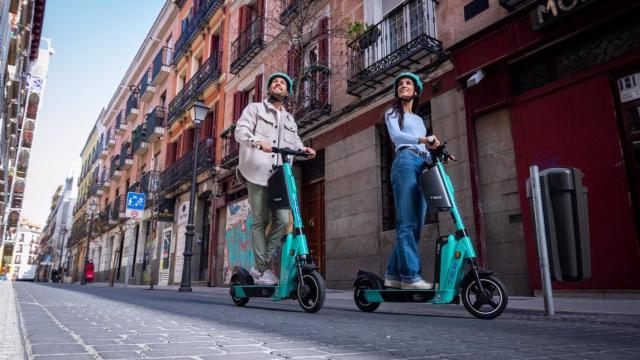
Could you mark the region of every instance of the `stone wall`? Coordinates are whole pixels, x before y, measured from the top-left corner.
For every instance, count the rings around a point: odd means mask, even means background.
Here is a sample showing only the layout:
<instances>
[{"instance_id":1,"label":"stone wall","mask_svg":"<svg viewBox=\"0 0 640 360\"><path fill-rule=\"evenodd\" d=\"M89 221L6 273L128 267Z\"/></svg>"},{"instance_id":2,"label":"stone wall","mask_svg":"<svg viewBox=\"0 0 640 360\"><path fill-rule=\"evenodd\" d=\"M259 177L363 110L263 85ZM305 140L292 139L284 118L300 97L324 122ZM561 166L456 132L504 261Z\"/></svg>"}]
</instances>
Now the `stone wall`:
<instances>
[{"instance_id":1,"label":"stone wall","mask_svg":"<svg viewBox=\"0 0 640 360\"><path fill-rule=\"evenodd\" d=\"M479 165L479 188L487 250L487 265L494 270L507 287L510 293L514 295L526 295L530 294L528 279L524 234L521 219L521 206L519 196L509 110L501 110L474 120L477 142L477 153Z\"/></svg>"},{"instance_id":2,"label":"stone wall","mask_svg":"<svg viewBox=\"0 0 640 360\"><path fill-rule=\"evenodd\" d=\"M346 289L352 286L356 273L359 268L377 271L381 268L380 244L379 235L382 225L381 201L380 152L379 138L375 126L367 129L328 146L325 151L325 209L326 223L325 252L326 278L328 287Z\"/></svg>"}]
</instances>

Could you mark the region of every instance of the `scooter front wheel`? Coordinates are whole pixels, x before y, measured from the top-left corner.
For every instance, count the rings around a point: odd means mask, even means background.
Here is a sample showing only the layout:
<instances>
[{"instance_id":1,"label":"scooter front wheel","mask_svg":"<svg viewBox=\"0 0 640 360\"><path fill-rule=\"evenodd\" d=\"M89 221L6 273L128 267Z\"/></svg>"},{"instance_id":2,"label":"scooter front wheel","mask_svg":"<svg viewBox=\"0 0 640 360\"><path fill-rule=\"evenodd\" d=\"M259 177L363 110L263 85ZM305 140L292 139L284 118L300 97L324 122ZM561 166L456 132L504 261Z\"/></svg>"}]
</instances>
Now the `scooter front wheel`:
<instances>
[{"instance_id":1,"label":"scooter front wheel","mask_svg":"<svg viewBox=\"0 0 640 360\"><path fill-rule=\"evenodd\" d=\"M474 316L481 319L493 319L497 317L503 312L507 305L508 299L508 294L506 289L499 279L491 275L485 274L480 274L480 280L483 291L480 291L475 280L469 282L462 287L462 301L466 309Z\"/></svg>"},{"instance_id":2,"label":"scooter front wheel","mask_svg":"<svg viewBox=\"0 0 640 360\"><path fill-rule=\"evenodd\" d=\"M326 292L326 286L323 278L316 270L303 274L302 279L303 283L298 285L297 293L298 301L303 310L310 313L314 313L320 310L324 304Z\"/></svg>"}]
</instances>

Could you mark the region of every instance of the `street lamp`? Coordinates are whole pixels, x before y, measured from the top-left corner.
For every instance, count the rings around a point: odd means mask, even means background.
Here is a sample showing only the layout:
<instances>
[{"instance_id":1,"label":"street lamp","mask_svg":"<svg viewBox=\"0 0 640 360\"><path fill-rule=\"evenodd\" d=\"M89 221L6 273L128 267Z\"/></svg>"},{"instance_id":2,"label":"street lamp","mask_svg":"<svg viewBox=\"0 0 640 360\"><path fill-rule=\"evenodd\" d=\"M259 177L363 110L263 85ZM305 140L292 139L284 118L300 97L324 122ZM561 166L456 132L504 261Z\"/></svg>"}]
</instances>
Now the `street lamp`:
<instances>
[{"instance_id":1,"label":"street lamp","mask_svg":"<svg viewBox=\"0 0 640 360\"><path fill-rule=\"evenodd\" d=\"M60 248L59 262L59 266L58 269L60 278L61 280L63 275L62 268L62 259L64 250L64 246L66 238L66 234L68 233L68 229L67 226L63 226L60 231L60 232L62 236Z\"/></svg>"},{"instance_id":2,"label":"street lamp","mask_svg":"<svg viewBox=\"0 0 640 360\"><path fill-rule=\"evenodd\" d=\"M206 116L209 110L201 100L197 100L192 106L189 111L192 121L195 126L194 135L194 146L193 169L192 174L190 200L188 212L188 223L186 227L185 238L185 244L184 259L181 284L179 290L180 292L191 292L191 267L192 245L194 234L193 214L194 210L194 206L197 189L197 181L198 143L199 127Z\"/></svg>"},{"instance_id":3,"label":"street lamp","mask_svg":"<svg viewBox=\"0 0 640 360\"><path fill-rule=\"evenodd\" d=\"M89 258L89 253L90 243L93 232L93 219L98 207L98 205L94 198L89 205L90 222L89 227L89 232L87 236L87 242L84 262L81 285L86 285L86 274L87 266Z\"/></svg>"}]
</instances>

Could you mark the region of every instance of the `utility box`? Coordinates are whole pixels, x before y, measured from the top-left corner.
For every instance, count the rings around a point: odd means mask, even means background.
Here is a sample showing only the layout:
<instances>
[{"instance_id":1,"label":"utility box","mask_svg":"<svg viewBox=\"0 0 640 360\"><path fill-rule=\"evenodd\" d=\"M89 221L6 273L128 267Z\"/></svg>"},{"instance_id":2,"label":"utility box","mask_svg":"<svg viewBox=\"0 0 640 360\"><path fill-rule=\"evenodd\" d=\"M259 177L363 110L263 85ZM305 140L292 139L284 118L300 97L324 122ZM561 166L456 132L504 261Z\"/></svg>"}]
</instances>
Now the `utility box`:
<instances>
[{"instance_id":1,"label":"utility box","mask_svg":"<svg viewBox=\"0 0 640 360\"><path fill-rule=\"evenodd\" d=\"M544 220L546 232L547 244L552 280L557 281L583 281L591 277L588 201L588 190L582 184L583 173L577 168L550 168L540 172L540 180ZM530 210L533 215L533 201L530 178L527 182L527 196ZM534 234L537 229L534 224Z\"/></svg>"}]
</instances>

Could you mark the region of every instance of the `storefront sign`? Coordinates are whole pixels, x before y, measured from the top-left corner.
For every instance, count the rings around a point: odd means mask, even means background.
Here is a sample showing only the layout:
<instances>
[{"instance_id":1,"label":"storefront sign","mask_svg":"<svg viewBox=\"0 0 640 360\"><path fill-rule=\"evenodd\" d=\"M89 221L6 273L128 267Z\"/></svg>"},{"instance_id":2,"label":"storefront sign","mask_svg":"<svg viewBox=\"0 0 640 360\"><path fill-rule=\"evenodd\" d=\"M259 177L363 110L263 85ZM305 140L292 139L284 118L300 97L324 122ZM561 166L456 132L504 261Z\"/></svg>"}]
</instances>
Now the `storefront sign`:
<instances>
[{"instance_id":1,"label":"storefront sign","mask_svg":"<svg viewBox=\"0 0 640 360\"><path fill-rule=\"evenodd\" d=\"M162 199L159 204L158 209L158 221L163 222L174 222L174 215L175 201L172 197L171 199Z\"/></svg>"},{"instance_id":2,"label":"storefront sign","mask_svg":"<svg viewBox=\"0 0 640 360\"><path fill-rule=\"evenodd\" d=\"M541 0L538 6L532 10L530 14L533 27L533 29L537 31L546 26L559 20L581 8L589 3L595 2L597 0Z\"/></svg>"},{"instance_id":3,"label":"storefront sign","mask_svg":"<svg viewBox=\"0 0 640 360\"><path fill-rule=\"evenodd\" d=\"M618 80L618 86L619 90L620 100L623 103L635 100L640 98L640 73L636 73L625 77Z\"/></svg>"}]
</instances>

